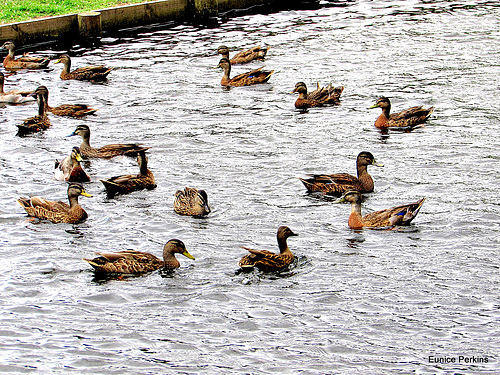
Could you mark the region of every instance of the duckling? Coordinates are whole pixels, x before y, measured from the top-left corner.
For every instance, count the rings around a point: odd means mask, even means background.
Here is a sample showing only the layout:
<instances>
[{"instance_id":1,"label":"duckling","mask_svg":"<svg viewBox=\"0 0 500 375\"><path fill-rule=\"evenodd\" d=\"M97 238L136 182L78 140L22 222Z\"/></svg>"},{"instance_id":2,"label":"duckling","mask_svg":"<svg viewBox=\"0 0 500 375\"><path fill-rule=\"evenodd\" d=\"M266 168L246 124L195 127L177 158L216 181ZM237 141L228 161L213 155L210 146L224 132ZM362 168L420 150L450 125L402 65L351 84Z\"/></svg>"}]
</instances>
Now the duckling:
<instances>
[{"instance_id":1,"label":"duckling","mask_svg":"<svg viewBox=\"0 0 500 375\"><path fill-rule=\"evenodd\" d=\"M107 80L107 76L113 68L110 68L103 65L97 66L91 66L81 67L71 71L71 60L69 56L63 53L55 63L61 63L64 65L63 70L61 73L60 78L64 80L73 80L92 81L96 82L99 81L103 81Z\"/></svg>"},{"instance_id":2,"label":"duckling","mask_svg":"<svg viewBox=\"0 0 500 375\"><path fill-rule=\"evenodd\" d=\"M423 198L413 203L401 205L390 208L369 213L364 216L361 213L361 204L362 198L361 193L354 191L347 191L337 202L342 202L346 201L351 203L351 213L348 220L348 224L351 229L374 228L401 226L405 226L410 224L412 220L416 217L426 198Z\"/></svg>"},{"instance_id":3,"label":"duckling","mask_svg":"<svg viewBox=\"0 0 500 375\"><path fill-rule=\"evenodd\" d=\"M84 104L63 104L56 107L52 107L48 104L48 100L49 92L46 86L39 86L34 92L40 92L44 95L46 111L58 116L81 117L88 115L93 114L98 110L89 107Z\"/></svg>"},{"instance_id":4,"label":"duckling","mask_svg":"<svg viewBox=\"0 0 500 375\"><path fill-rule=\"evenodd\" d=\"M61 161L56 160L55 167L54 176L56 180L74 182L89 182L90 178L80 165L80 162L83 160L80 154L80 149L77 147L73 147L70 155Z\"/></svg>"},{"instance_id":5,"label":"duckling","mask_svg":"<svg viewBox=\"0 0 500 375\"><path fill-rule=\"evenodd\" d=\"M232 65L241 64L247 63L254 60L263 60L267 53L270 47L262 48L259 46L255 46L247 50L239 52L232 57L234 58L229 59L229 48L223 45L218 47L217 53L222 55L222 57L228 59Z\"/></svg>"},{"instance_id":6,"label":"duckling","mask_svg":"<svg viewBox=\"0 0 500 375\"><path fill-rule=\"evenodd\" d=\"M79 223L87 219L88 216L86 212L78 203L78 196L82 195L88 197L92 196L86 192L82 184L74 182L69 184L67 193L68 195L69 205L61 201L50 201L40 197L35 197L33 196L29 198L20 197L17 201L26 211L29 216L44 220L48 220L54 223L71 223L69 224Z\"/></svg>"},{"instance_id":7,"label":"duckling","mask_svg":"<svg viewBox=\"0 0 500 375\"><path fill-rule=\"evenodd\" d=\"M187 251L183 242L176 239L172 239L165 244L163 250L163 260L150 253L131 250L126 250L115 253L96 253L99 257L92 259L82 259L91 265L96 273L100 273L113 274L117 273L124 274L139 274L146 273L161 269L173 270L181 266L179 262L176 258L174 254L181 254L194 261L195 258Z\"/></svg>"},{"instance_id":8,"label":"duckling","mask_svg":"<svg viewBox=\"0 0 500 375\"><path fill-rule=\"evenodd\" d=\"M33 91L19 90L10 90L7 92L4 91L4 86L5 78L4 74L0 71L0 103L18 104L30 102L37 100L30 95L34 92Z\"/></svg>"},{"instance_id":9,"label":"duckling","mask_svg":"<svg viewBox=\"0 0 500 375\"><path fill-rule=\"evenodd\" d=\"M263 83L267 82L270 78L274 71L262 71L263 67L256 69L246 73L240 74L230 79L231 64L228 58L222 58L217 66L224 70L224 74L221 80L221 86L246 86Z\"/></svg>"},{"instance_id":10,"label":"duckling","mask_svg":"<svg viewBox=\"0 0 500 375\"><path fill-rule=\"evenodd\" d=\"M207 194L205 190L198 190L194 188L187 187L183 190L179 190L175 193L174 208L175 212L181 215L185 215L198 217L208 215L211 211L211 210L208 204L208 198Z\"/></svg>"},{"instance_id":11,"label":"duckling","mask_svg":"<svg viewBox=\"0 0 500 375\"><path fill-rule=\"evenodd\" d=\"M306 109L312 107L319 107L328 104L340 104L340 96L344 89L344 87L339 87L335 88L331 83L325 87L320 87L319 83L317 84L317 88L313 91L309 93L308 92L306 84L303 82L298 82L295 86L294 90L290 93L298 93L299 96L295 102L295 107L298 109Z\"/></svg>"},{"instance_id":12,"label":"duckling","mask_svg":"<svg viewBox=\"0 0 500 375\"><path fill-rule=\"evenodd\" d=\"M367 108L369 109L378 108L382 108L382 113L375 122L375 127L379 128L402 127L407 127L411 128L424 123L434 111L434 107L432 107L425 109L421 106L416 106L397 113L390 114L391 106L390 100L386 97L380 97L375 104Z\"/></svg>"},{"instance_id":13,"label":"duckling","mask_svg":"<svg viewBox=\"0 0 500 375\"><path fill-rule=\"evenodd\" d=\"M277 237L280 253L278 254L265 250L256 250L245 247L241 247L251 253L241 258L238 265L245 271L250 271L255 267L264 272L270 272L282 270L292 263L294 259L294 256L287 244L287 238L293 236L297 236L289 227L285 226L278 227Z\"/></svg>"},{"instance_id":14,"label":"duckling","mask_svg":"<svg viewBox=\"0 0 500 375\"><path fill-rule=\"evenodd\" d=\"M48 129L51 125L50 121L47 116L45 110L45 99L43 93L35 93L31 95L36 96L39 108L38 115L24 120L22 124L17 125L18 129L17 136L23 136L30 133L37 132Z\"/></svg>"},{"instance_id":15,"label":"duckling","mask_svg":"<svg viewBox=\"0 0 500 375\"><path fill-rule=\"evenodd\" d=\"M374 188L374 183L372 178L367 171L367 166L372 165L382 167L384 164L377 163L372 153L365 151L358 154L356 162L357 172L357 177L344 173L325 175L311 175L311 178L305 179L299 178L305 186L309 193L314 192L321 192L327 195L339 197L345 192L349 190L357 190L363 193L373 192Z\"/></svg>"},{"instance_id":16,"label":"duckling","mask_svg":"<svg viewBox=\"0 0 500 375\"><path fill-rule=\"evenodd\" d=\"M33 57L25 54L17 59L15 59L14 54L15 45L13 41L6 41L1 48L8 50L8 55L4 58L3 62L3 66L7 69L42 69L47 67L51 59L47 58Z\"/></svg>"},{"instance_id":17,"label":"duckling","mask_svg":"<svg viewBox=\"0 0 500 375\"><path fill-rule=\"evenodd\" d=\"M96 149L90 145L90 128L86 125L78 125L73 133L72 133L67 137L78 135L82 137L82 142L80 146L80 151L82 156L88 158L111 158L122 155L134 157L137 156L138 152L142 150L145 151L149 149L149 147L143 147L137 144L109 144Z\"/></svg>"},{"instance_id":18,"label":"duckling","mask_svg":"<svg viewBox=\"0 0 500 375\"><path fill-rule=\"evenodd\" d=\"M153 173L147 168L147 158L145 154L145 150L138 151L137 160L140 170L139 174L135 175L126 175L114 177L107 180L100 180L106 189L108 198L112 198L116 195L121 194L127 194L131 192L146 189L151 190L157 187Z\"/></svg>"}]
</instances>

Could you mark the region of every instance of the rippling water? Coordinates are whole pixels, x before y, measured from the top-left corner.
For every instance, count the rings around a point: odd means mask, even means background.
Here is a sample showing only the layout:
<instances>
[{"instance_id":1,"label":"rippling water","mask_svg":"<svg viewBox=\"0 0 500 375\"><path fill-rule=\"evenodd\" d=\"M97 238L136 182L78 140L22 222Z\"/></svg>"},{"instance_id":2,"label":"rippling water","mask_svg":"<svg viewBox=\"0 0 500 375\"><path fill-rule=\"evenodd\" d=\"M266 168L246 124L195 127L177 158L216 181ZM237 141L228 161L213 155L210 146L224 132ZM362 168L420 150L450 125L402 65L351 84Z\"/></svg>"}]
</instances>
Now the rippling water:
<instances>
[{"instance_id":1,"label":"rippling water","mask_svg":"<svg viewBox=\"0 0 500 375\"><path fill-rule=\"evenodd\" d=\"M0 370L5 373L166 374L231 373L276 374L498 373L499 295L499 125L500 8L496 2L420 1L359 1L337 7L238 17L213 30L181 26L119 39L107 37L98 49L73 49L73 67L104 62L117 68L104 85L59 80L59 65L46 72L20 72L7 78L7 87L49 86L51 105L82 101L99 108L98 115L82 120L51 116L52 128L42 134L19 139L15 125L36 113L36 105L0 107L0 219L2 231L0 274ZM95 197L79 199L90 218L83 224L73 225L30 222L14 200L21 195L36 195L65 200L66 185L52 179L53 160L64 157L81 139L65 138L83 121L91 126L93 146L125 141L150 145L149 166L156 176L158 188L108 200L99 179L138 171L133 159L90 160L84 165L94 180L86 188ZM352 231L346 226L350 207L307 195L298 177L317 172L355 172L355 156L366 149L386 166L370 170L377 186L362 208L365 212L428 197L413 225L405 231ZM97 251L131 248L160 255L163 244L170 238L180 238L197 260L180 259L182 266L169 278L158 273L124 280L95 281L89 266L81 260ZM221 89L215 49L225 43L234 50L260 43L272 46L264 65L277 71L268 84L246 88ZM246 253L240 245L276 250L276 229L284 224L300 235L288 243L299 259L295 268L283 275L237 274L237 260ZM390 97L395 111L418 105L437 107L427 125L412 132L382 134L372 126L380 110L366 110L381 94ZM297 82L345 85L341 106L299 112L293 108L294 96L289 94ZM179 216L173 212L173 192L186 186L207 189L213 211L205 220ZM455 358L456 363L430 363L429 356ZM467 363L458 356L486 358L487 363ZM234 75L260 63L233 67ZM61 51L49 50L38 52L55 58Z\"/></svg>"}]
</instances>

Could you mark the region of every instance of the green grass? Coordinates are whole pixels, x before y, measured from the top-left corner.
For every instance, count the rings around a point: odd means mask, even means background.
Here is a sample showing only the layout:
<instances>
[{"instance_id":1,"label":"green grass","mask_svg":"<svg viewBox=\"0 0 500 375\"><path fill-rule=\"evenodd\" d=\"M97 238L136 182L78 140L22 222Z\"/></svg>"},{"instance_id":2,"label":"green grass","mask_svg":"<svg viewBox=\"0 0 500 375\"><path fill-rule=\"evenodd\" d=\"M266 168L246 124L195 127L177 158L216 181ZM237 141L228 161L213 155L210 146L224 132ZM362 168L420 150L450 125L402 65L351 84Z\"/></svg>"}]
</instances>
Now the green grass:
<instances>
[{"instance_id":1,"label":"green grass","mask_svg":"<svg viewBox=\"0 0 500 375\"><path fill-rule=\"evenodd\" d=\"M147 2L149 0L124 0L120 1L116 0L5 0L0 3L0 24L19 22L44 17L53 16L76 13L128 4Z\"/></svg>"}]
</instances>

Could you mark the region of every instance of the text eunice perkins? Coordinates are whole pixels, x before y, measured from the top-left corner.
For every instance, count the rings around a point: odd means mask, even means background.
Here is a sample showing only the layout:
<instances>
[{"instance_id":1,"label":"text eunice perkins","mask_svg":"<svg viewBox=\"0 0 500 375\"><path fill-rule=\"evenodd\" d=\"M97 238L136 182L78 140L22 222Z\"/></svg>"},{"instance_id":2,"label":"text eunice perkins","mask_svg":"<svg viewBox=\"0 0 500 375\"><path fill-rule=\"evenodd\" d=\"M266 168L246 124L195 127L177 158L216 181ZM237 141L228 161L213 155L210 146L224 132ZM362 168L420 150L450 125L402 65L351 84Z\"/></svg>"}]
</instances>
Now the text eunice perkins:
<instances>
[{"instance_id":1,"label":"text eunice perkins","mask_svg":"<svg viewBox=\"0 0 500 375\"><path fill-rule=\"evenodd\" d=\"M429 355L428 359L429 363L437 363L441 364L454 363L469 363L473 364L482 363L488 363L488 357L474 356L466 356L462 355L456 356L445 356Z\"/></svg>"}]
</instances>

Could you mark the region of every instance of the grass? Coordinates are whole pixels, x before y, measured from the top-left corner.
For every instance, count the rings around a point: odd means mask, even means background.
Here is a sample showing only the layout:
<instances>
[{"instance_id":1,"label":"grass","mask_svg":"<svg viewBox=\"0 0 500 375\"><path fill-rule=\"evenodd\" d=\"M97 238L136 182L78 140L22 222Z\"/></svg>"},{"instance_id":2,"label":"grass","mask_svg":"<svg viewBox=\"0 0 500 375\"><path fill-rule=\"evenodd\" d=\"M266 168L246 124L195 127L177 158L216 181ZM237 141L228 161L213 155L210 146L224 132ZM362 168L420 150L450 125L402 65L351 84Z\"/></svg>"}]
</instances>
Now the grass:
<instances>
[{"instance_id":1,"label":"grass","mask_svg":"<svg viewBox=\"0 0 500 375\"><path fill-rule=\"evenodd\" d=\"M147 2L148 0L59 0L5 0L0 3L0 24L20 22L44 17L53 16L76 13L129 4Z\"/></svg>"}]
</instances>

